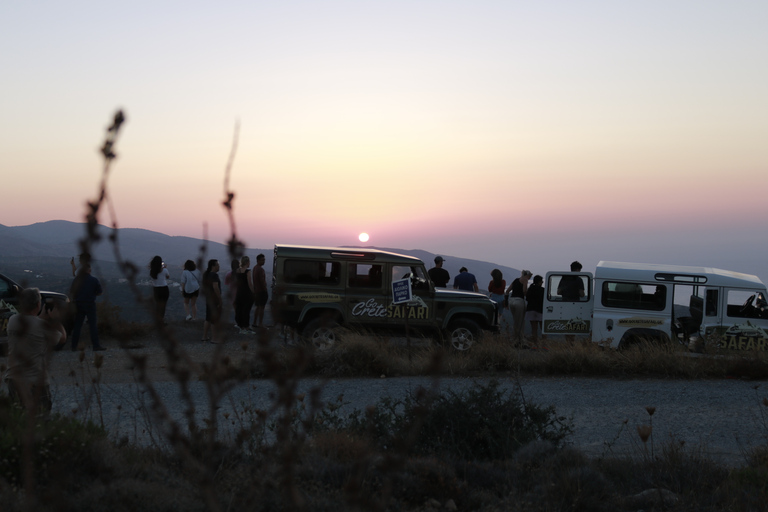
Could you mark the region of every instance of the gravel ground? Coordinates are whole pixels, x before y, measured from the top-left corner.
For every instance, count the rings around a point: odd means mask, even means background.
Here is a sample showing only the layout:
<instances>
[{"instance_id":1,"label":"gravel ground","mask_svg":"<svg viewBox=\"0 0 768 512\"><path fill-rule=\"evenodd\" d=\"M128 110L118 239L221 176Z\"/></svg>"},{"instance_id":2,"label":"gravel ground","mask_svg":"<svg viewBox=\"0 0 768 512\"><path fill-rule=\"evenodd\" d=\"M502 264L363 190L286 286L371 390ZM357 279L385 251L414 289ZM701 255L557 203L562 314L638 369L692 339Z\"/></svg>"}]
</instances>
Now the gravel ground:
<instances>
[{"instance_id":1,"label":"gravel ground","mask_svg":"<svg viewBox=\"0 0 768 512\"><path fill-rule=\"evenodd\" d=\"M636 429L652 420L645 407L655 407L653 422L654 450L659 451L664 444L684 442L687 449L698 450L725 464L737 466L743 464L745 451L752 447L768 444L768 426L762 401L768 394L768 381L702 380L692 381L649 379L620 380L603 378L561 377L550 378L526 377L519 383L525 399L542 406L554 406L558 414L571 418L574 429L570 442L593 457L614 453L642 455L644 450ZM54 411L81 416L87 414L99 423L101 416L113 439L124 437L141 444L150 444L161 439L159 425L146 411L150 402L146 391L134 383L126 351L114 347L104 353L103 374L98 396L90 384L92 365L80 363L78 352L63 351L54 354L51 371ZM432 383L431 379L419 377L390 377L374 379L305 379L299 393L321 386L323 401L334 401L343 394L344 407L362 409L386 396L401 398L408 392ZM230 391L217 410L223 437L232 436L238 426L237 417L247 421L242 412L244 404L268 410L275 387L269 381L251 381ZM149 336L132 352L146 353L155 387L171 417L182 422L188 405L180 397L178 385L169 379L159 343ZM200 341L199 326L173 326L191 358L198 363L209 359L217 347ZM234 335L219 349L234 359L245 349L253 350L253 337ZM204 382L193 382L192 387L197 418L201 421L209 408ZM443 378L439 382L440 389L459 389L473 383L467 378ZM518 383L508 377L501 379L503 388L518 392ZM92 361L94 353L86 351L86 362Z\"/></svg>"}]
</instances>

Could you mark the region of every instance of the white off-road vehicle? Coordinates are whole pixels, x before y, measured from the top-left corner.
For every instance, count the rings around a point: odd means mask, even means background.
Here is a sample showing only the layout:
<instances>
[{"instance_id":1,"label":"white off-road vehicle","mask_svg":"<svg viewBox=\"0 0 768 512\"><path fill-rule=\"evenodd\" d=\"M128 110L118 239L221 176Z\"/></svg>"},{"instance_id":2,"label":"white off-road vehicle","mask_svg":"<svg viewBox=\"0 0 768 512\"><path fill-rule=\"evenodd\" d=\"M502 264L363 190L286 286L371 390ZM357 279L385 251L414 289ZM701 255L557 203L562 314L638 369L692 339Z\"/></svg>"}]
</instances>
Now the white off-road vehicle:
<instances>
[{"instance_id":1,"label":"white off-road vehicle","mask_svg":"<svg viewBox=\"0 0 768 512\"><path fill-rule=\"evenodd\" d=\"M757 276L713 268L600 261L594 275L587 272L547 272L543 319L543 333L549 335L558 334L577 337L587 337L594 342L616 348L623 348L644 341L679 342L693 349L701 348L704 343L731 350L768 350L768 307L766 287ZM564 294L565 289L584 291L577 294Z\"/></svg>"}]
</instances>

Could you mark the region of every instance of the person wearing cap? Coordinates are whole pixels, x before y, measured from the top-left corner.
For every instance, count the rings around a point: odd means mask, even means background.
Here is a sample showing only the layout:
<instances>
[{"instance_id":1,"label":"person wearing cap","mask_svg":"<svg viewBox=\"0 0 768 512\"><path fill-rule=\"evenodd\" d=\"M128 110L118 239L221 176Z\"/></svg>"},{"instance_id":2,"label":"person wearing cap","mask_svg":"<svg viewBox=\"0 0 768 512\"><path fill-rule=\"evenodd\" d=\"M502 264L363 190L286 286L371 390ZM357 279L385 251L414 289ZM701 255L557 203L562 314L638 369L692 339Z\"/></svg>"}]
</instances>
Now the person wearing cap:
<instances>
[{"instance_id":1,"label":"person wearing cap","mask_svg":"<svg viewBox=\"0 0 768 512\"><path fill-rule=\"evenodd\" d=\"M458 275L454 279L453 288L466 291L470 291L479 292L476 278L473 273L469 273L467 267L461 267Z\"/></svg>"},{"instance_id":2,"label":"person wearing cap","mask_svg":"<svg viewBox=\"0 0 768 512\"><path fill-rule=\"evenodd\" d=\"M509 296L509 305L513 320L513 342L516 344L523 344L523 335L524 321L526 306L525 298L528 288L528 282L533 273L528 270L521 270L521 277L514 279L507 289L505 294Z\"/></svg>"},{"instance_id":3,"label":"person wearing cap","mask_svg":"<svg viewBox=\"0 0 768 512\"><path fill-rule=\"evenodd\" d=\"M442 269L443 262L445 261L443 257L438 255L434 258L435 265L433 268L429 269L428 274L430 278L436 287L440 287L445 288L450 280L450 276L446 269Z\"/></svg>"}]
</instances>

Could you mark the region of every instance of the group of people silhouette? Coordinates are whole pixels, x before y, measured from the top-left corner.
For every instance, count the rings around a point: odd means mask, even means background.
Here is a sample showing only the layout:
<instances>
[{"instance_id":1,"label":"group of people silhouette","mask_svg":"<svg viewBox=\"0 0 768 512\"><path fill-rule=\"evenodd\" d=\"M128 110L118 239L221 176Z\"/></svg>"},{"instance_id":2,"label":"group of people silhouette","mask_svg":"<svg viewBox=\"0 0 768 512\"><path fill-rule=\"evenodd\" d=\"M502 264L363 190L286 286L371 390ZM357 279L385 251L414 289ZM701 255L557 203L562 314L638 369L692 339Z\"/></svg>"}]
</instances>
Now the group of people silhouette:
<instances>
[{"instance_id":1,"label":"group of people silhouette","mask_svg":"<svg viewBox=\"0 0 768 512\"><path fill-rule=\"evenodd\" d=\"M511 317L513 343L520 345L527 344L523 332L526 319L530 324L532 343L538 343L542 326L544 291L543 277L528 270L522 270L520 276L516 278L508 285L500 269L492 269L491 278L487 288L490 297L496 304L497 321L501 322L505 310L509 310ZM584 282L577 276L563 276L559 283L557 292L565 301L577 301L584 296ZM436 287L447 288L451 276L443 267L445 259L439 255L434 258L435 266L429 269L428 274ZM460 290L479 292L476 277L465 267L461 267L459 274L454 277L453 288ZM579 272L583 269L581 263L575 261L570 264L570 272Z\"/></svg>"}]
</instances>

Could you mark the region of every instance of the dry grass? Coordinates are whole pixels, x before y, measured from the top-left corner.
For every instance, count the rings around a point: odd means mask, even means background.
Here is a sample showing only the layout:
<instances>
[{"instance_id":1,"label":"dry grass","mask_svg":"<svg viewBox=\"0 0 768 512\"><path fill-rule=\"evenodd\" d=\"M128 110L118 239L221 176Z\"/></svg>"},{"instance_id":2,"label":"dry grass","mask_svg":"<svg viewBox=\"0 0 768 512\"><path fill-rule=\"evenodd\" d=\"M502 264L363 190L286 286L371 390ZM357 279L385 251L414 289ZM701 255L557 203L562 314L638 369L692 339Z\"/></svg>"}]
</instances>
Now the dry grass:
<instances>
[{"instance_id":1,"label":"dry grass","mask_svg":"<svg viewBox=\"0 0 768 512\"><path fill-rule=\"evenodd\" d=\"M380 337L353 334L344 338L330 350L315 353L312 361L306 370L308 374L329 377L368 377L430 375L437 372L442 375L472 376L516 372L525 375L574 375L598 377L645 377L699 379L721 378L768 379L768 354L760 352L720 354L716 355L690 353L682 347L648 344L621 351L606 349L590 342L545 341L535 348L523 349L513 347L509 339L503 335L489 336L466 352L458 352L421 340L409 348Z\"/></svg>"}]
</instances>

